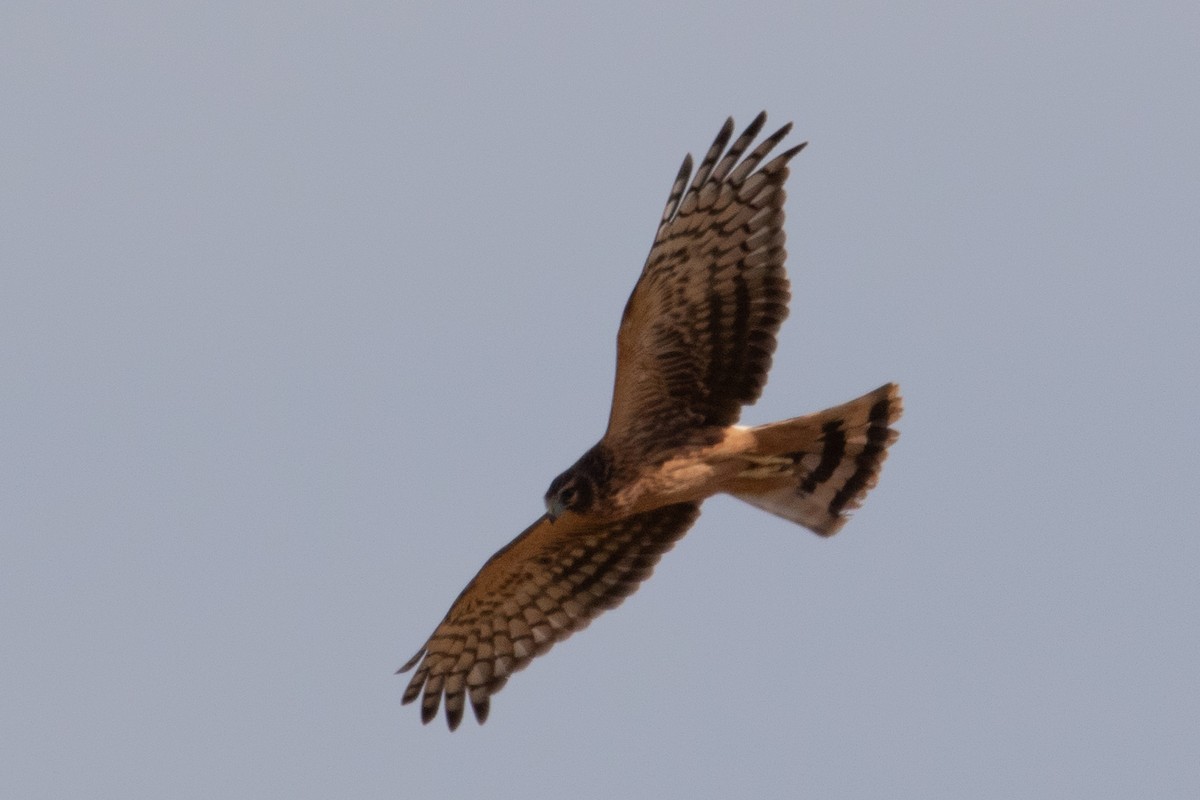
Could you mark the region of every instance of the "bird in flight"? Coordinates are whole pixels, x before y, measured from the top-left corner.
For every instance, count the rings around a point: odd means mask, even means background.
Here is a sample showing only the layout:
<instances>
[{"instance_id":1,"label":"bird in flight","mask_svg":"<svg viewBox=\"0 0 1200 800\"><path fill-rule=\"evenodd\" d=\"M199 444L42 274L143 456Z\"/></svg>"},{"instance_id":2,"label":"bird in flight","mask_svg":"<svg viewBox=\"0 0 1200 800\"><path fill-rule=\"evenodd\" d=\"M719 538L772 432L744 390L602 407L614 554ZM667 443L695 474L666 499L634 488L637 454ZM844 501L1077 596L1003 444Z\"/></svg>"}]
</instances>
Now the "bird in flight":
<instances>
[{"instance_id":1,"label":"bird in flight","mask_svg":"<svg viewBox=\"0 0 1200 800\"><path fill-rule=\"evenodd\" d=\"M517 670L633 593L664 553L696 522L703 500L721 491L827 537L837 532L875 484L902 409L898 386L889 383L859 398L824 411L756 427L737 426L741 407L755 402L763 390L790 295L785 269L784 188L789 162L805 145L800 144L766 159L792 128L788 123L750 150L767 119L764 111L733 142L734 120L727 120L696 170L688 154L674 181L648 257L623 314L618 332L615 386L607 430L601 440L549 485L544 515L489 559L461 593L423 647L398 672L416 669L402 697L405 704L420 700L423 723L434 719L443 700L449 729L458 728L468 699L480 724L487 719L491 699Z\"/></svg>"}]
</instances>

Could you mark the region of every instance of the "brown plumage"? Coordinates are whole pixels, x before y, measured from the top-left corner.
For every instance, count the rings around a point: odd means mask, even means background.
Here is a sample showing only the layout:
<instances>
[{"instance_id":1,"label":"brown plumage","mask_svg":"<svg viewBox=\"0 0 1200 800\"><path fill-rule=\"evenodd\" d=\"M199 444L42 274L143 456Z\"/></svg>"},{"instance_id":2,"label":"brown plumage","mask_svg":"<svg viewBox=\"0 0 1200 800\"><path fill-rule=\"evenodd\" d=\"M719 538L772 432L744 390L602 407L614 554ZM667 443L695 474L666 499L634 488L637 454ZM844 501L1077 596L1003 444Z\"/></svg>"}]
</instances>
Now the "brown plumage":
<instances>
[{"instance_id":1,"label":"brown plumage","mask_svg":"<svg viewBox=\"0 0 1200 800\"><path fill-rule=\"evenodd\" d=\"M547 513L491 558L464 589L423 648L399 672L417 667L402 698L405 704L420 699L424 723L434 718L443 699L450 729L458 727L468 698L479 722L486 720L492 695L531 660L634 592L660 558L694 523L704 498L723 491L826 536L836 532L875 484L902 409L898 388L891 383L848 403L818 413L753 428L736 426L741 408L761 395L789 298L782 224L788 163L804 144L765 160L791 129L788 124L749 150L767 120L764 112L731 144L733 121L728 119L693 176L691 156L686 157L673 186L647 261L624 311L618 337L617 368L610 420L604 437L552 483L546 497Z\"/></svg>"}]
</instances>

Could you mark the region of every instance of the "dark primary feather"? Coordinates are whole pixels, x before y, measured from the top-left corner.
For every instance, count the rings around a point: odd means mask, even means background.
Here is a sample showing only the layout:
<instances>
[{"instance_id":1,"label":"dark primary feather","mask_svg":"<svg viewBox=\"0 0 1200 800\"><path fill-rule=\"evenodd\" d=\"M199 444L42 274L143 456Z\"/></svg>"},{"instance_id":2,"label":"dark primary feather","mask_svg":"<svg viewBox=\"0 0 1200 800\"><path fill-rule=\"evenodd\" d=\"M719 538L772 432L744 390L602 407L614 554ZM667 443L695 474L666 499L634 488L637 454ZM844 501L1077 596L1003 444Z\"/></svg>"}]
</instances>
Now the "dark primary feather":
<instances>
[{"instance_id":1,"label":"dark primary feather","mask_svg":"<svg viewBox=\"0 0 1200 800\"><path fill-rule=\"evenodd\" d=\"M805 146L796 146L762 163L791 129L787 124L746 153L767 120L764 112L729 146L734 124L728 119L692 177L690 155L684 162L671 191L651 252L624 312L618 338L618 361L612 410L604 441L635 460L654 457L684 444L710 442L718 430L736 422L742 406L757 400L765 384L778 329L786 315L790 288L784 268L783 184L788 174L788 161Z\"/></svg>"}]
</instances>

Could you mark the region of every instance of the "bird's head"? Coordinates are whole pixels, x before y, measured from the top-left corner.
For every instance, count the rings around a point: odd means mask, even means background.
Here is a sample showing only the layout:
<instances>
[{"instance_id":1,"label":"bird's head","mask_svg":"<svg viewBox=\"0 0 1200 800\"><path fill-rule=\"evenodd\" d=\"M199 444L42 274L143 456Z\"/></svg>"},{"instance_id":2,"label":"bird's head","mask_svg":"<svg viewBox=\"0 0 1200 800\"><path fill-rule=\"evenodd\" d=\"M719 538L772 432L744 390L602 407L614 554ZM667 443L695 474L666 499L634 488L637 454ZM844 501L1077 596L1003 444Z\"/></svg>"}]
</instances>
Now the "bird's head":
<instances>
[{"instance_id":1,"label":"bird's head","mask_svg":"<svg viewBox=\"0 0 1200 800\"><path fill-rule=\"evenodd\" d=\"M545 503L548 517L551 523L567 511L583 514L591 508L596 494L594 482L587 476L576 469L572 468L558 476L551 484L545 496Z\"/></svg>"}]
</instances>

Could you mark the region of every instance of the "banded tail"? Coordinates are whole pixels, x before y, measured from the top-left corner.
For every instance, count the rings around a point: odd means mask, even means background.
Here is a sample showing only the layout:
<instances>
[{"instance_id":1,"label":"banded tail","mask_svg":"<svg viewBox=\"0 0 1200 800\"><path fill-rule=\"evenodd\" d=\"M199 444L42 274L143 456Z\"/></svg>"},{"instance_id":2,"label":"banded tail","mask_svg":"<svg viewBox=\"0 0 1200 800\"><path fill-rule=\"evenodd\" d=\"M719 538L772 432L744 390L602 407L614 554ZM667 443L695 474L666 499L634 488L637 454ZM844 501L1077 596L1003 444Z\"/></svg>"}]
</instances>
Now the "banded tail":
<instances>
[{"instance_id":1,"label":"banded tail","mask_svg":"<svg viewBox=\"0 0 1200 800\"><path fill-rule=\"evenodd\" d=\"M748 465L729 488L729 493L752 505L802 525L823 536L832 536L846 523L850 511L859 507L869 490L875 486L889 447L900 435L890 427L903 413L898 385L889 383L859 398L821 412L752 428L756 444L746 457Z\"/></svg>"}]
</instances>

